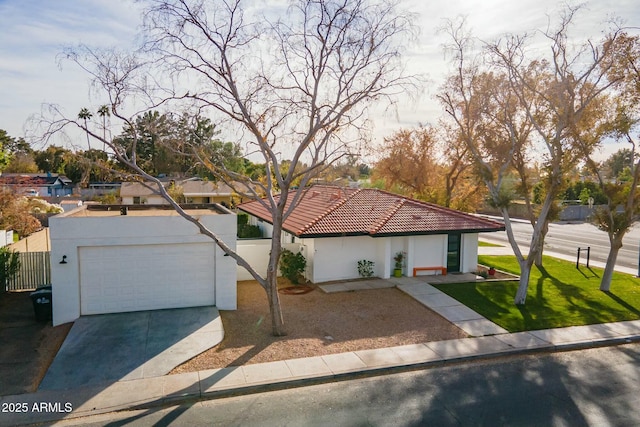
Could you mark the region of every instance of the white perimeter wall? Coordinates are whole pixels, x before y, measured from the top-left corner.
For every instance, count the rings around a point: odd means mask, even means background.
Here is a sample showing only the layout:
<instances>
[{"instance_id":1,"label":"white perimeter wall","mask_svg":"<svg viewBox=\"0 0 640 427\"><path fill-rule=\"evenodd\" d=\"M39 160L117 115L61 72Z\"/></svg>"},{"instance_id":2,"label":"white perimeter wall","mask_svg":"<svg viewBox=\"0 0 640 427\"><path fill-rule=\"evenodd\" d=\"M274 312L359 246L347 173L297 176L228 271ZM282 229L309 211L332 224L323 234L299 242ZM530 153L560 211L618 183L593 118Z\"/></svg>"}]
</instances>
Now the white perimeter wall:
<instances>
[{"instance_id":1,"label":"white perimeter wall","mask_svg":"<svg viewBox=\"0 0 640 427\"><path fill-rule=\"evenodd\" d=\"M80 312L79 247L123 245L206 243L213 244L210 238L200 234L195 226L179 216L136 216L84 217L68 216L77 210L50 218L51 256L51 269L53 292L53 324L57 325L78 319ZM216 266L215 279L216 306L221 309L235 310L237 306L236 281L236 262L230 257L223 257L224 253L216 247L214 262ZM217 233L226 244L233 248L236 248L236 216L232 214L220 214L216 215L203 215L199 218L203 224ZM64 255L68 256L66 265L58 263ZM176 283L176 292L180 292L180 286Z\"/></svg>"},{"instance_id":2,"label":"white perimeter wall","mask_svg":"<svg viewBox=\"0 0 640 427\"><path fill-rule=\"evenodd\" d=\"M269 253L271 249L271 239L241 239L237 241L237 253L249 263L254 270L264 277L266 277L269 257ZM281 245L285 248L293 252L297 252L301 250L307 261L307 271L309 268L309 259L305 250L301 243L289 243ZM237 264L237 281L248 280L254 280L253 276L243 267ZM310 276L304 275L310 280Z\"/></svg>"}]
</instances>

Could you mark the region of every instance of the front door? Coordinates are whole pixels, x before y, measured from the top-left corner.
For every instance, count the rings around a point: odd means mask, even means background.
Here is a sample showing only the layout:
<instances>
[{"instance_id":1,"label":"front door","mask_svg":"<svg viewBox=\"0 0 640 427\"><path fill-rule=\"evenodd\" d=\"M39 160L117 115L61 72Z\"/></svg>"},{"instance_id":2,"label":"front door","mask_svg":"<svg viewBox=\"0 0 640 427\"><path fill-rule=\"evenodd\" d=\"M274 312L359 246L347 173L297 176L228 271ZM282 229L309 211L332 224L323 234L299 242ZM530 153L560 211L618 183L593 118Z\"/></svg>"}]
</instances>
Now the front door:
<instances>
[{"instance_id":1,"label":"front door","mask_svg":"<svg viewBox=\"0 0 640 427\"><path fill-rule=\"evenodd\" d=\"M447 262L447 273L455 273L460 272L460 261L461 239L461 234L449 234L448 237Z\"/></svg>"}]
</instances>

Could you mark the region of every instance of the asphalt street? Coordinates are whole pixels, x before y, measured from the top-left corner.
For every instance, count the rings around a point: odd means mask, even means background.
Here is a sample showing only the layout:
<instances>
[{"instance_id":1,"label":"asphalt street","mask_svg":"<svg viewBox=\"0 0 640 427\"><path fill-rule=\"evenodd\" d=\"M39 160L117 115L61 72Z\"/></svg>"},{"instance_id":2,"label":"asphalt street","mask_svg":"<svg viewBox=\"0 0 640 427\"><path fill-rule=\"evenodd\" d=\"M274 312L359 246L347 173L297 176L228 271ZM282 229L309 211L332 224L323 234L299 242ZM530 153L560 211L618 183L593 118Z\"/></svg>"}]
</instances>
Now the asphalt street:
<instances>
[{"instance_id":1,"label":"asphalt street","mask_svg":"<svg viewBox=\"0 0 640 427\"><path fill-rule=\"evenodd\" d=\"M142 426L161 425L186 426L491 426L640 426L640 413L637 409L637 397L640 392L640 343L569 352L507 357L480 362L469 362L449 366L382 376L187 404L166 408L108 414L60 423L55 425L112 426Z\"/></svg>"},{"instance_id":2,"label":"asphalt street","mask_svg":"<svg viewBox=\"0 0 640 427\"><path fill-rule=\"evenodd\" d=\"M545 240L545 250L572 256L577 256L577 249L591 247L590 259L605 263L609 252L609 242L607 234L588 223L554 223L549 226L549 231ZM637 269L640 249L640 225L636 225L628 232L623 241L623 247L618 255L617 265L625 267ZM512 222L513 231L519 246L527 254L533 228L529 223L519 222ZM494 233L480 233L480 239L509 246L506 232L498 232ZM581 258L584 263L586 254L582 251Z\"/></svg>"}]
</instances>

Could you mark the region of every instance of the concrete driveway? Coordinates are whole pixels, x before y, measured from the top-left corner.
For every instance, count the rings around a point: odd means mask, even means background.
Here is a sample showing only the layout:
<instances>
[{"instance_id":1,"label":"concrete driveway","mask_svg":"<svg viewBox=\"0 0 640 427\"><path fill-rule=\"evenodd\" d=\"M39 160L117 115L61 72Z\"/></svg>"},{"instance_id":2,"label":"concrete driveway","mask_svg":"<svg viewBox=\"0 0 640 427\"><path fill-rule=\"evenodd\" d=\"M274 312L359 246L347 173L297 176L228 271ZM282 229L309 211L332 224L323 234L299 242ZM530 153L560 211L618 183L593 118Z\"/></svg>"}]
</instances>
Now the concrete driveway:
<instances>
[{"instance_id":1,"label":"concrete driveway","mask_svg":"<svg viewBox=\"0 0 640 427\"><path fill-rule=\"evenodd\" d=\"M82 317L76 321L50 367L39 388L46 390L60 390L111 383L128 380L155 377L165 375L177 366L221 342L224 335L222 322L217 309L213 306L203 307L98 315Z\"/></svg>"}]
</instances>

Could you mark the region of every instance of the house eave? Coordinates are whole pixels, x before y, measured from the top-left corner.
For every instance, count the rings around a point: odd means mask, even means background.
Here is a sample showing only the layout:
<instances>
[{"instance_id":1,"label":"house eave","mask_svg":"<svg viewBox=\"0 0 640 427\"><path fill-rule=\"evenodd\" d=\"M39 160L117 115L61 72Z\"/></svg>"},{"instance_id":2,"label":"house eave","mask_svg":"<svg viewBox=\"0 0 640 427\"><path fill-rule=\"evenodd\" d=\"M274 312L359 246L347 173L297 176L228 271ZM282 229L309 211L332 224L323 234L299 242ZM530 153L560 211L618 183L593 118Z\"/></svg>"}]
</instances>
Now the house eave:
<instances>
[{"instance_id":1,"label":"house eave","mask_svg":"<svg viewBox=\"0 0 640 427\"><path fill-rule=\"evenodd\" d=\"M300 238L325 238L336 237L359 236L368 236L373 238L390 237L418 236L425 235L439 235L455 233L466 234L472 234L488 232L504 231L504 226L501 229L491 228L465 229L424 231L408 232L384 233L376 233L374 234L362 231L363 232L333 233L312 233L295 235Z\"/></svg>"},{"instance_id":2,"label":"house eave","mask_svg":"<svg viewBox=\"0 0 640 427\"><path fill-rule=\"evenodd\" d=\"M472 234L490 232L505 231L504 227L499 228L488 228L466 229L441 230L427 231L406 232L386 233L377 233L370 236L376 238L379 237L393 237L412 236L431 235L454 234Z\"/></svg>"},{"instance_id":3,"label":"house eave","mask_svg":"<svg viewBox=\"0 0 640 427\"><path fill-rule=\"evenodd\" d=\"M370 233L364 232L349 232L347 233L318 233L300 234L295 236L302 238L310 238L308 239L317 238L325 238L340 237L363 236L367 236L372 237Z\"/></svg>"}]
</instances>

